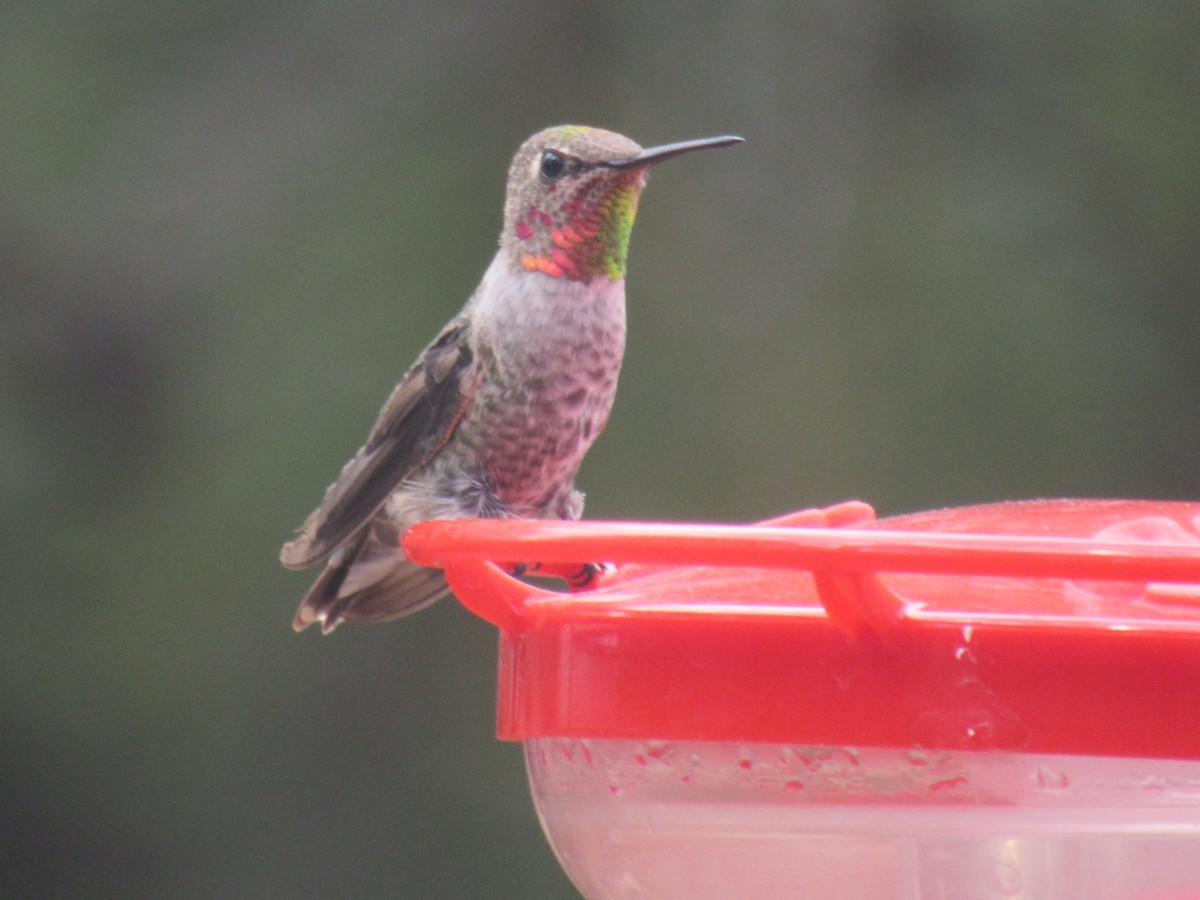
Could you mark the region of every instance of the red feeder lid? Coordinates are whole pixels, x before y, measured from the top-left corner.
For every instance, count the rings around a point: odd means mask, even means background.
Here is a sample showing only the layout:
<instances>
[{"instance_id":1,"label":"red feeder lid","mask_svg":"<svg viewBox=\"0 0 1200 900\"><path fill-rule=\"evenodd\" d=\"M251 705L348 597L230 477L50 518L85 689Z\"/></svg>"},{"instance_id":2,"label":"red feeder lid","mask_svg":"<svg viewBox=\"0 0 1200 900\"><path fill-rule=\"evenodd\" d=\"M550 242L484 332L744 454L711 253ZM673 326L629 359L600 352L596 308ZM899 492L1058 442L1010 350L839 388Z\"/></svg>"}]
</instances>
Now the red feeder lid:
<instances>
[{"instance_id":1,"label":"red feeder lid","mask_svg":"<svg viewBox=\"0 0 1200 900\"><path fill-rule=\"evenodd\" d=\"M560 736L942 748L1200 759L1200 503L1051 500L940 510L878 521L867 504L849 503L752 526L478 520L427 522L414 527L404 537L405 551L418 563L443 567L462 604L501 628L498 733L504 739ZM531 560L558 571L576 571L582 561L611 561L620 566L594 589L567 594L542 590L509 577L495 562Z\"/></svg>"}]
</instances>

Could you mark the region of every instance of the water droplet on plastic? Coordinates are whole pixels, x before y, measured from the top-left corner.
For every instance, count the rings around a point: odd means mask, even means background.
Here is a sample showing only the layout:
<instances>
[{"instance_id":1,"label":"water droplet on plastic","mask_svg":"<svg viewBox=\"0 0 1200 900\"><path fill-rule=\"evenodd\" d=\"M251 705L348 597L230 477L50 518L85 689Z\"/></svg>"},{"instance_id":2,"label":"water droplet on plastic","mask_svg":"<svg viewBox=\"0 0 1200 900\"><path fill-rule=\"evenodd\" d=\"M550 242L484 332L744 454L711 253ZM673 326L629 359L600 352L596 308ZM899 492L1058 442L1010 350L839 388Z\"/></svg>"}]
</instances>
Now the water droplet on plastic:
<instances>
[{"instance_id":1,"label":"water droplet on plastic","mask_svg":"<svg viewBox=\"0 0 1200 900\"><path fill-rule=\"evenodd\" d=\"M1038 767L1035 775L1037 787L1043 790L1053 791L1066 790L1069 785L1069 778L1065 772L1044 765Z\"/></svg>"},{"instance_id":2,"label":"water droplet on plastic","mask_svg":"<svg viewBox=\"0 0 1200 900\"><path fill-rule=\"evenodd\" d=\"M653 759L662 759L668 755L671 749L671 743L664 741L652 741L647 743L646 748L646 754Z\"/></svg>"},{"instance_id":3,"label":"water droplet on plastic","mask_svg":"<svg viewBox=\"0 0 1200 900\"><path fill-rule=\"evenodd\" d=\"M934 782L929 785L929 791L937 793L941 793L968 786L969 782L966 776L961 775Z\"/></svg>"}]
</instances>

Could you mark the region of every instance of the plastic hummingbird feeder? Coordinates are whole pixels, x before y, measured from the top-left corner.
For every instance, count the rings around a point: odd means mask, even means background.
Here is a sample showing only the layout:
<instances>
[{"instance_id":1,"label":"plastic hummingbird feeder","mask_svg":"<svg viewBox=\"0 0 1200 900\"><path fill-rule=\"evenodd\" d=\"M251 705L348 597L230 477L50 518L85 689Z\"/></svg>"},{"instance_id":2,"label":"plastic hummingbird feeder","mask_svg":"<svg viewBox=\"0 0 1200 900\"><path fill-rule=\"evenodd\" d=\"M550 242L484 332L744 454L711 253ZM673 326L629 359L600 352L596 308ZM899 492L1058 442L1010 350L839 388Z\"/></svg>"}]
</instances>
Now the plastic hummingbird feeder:
<instances>
[{"instance_id":1,"label":"plastic hummingbird feeder","mask_svg":"<svg viewBox=\"0 0 1200 900\"><path fill-rule=\"evenodd\" d=\"M418 524L404 538L414 561L443 567L461 603L499 628L498 736L523 743L535 804L556 855L580 891L592 898L1117 898L1131 900L1200 898L1200 504L1135 501L1034 501L936 511L877 521L866 504L850 503L750 526L521 521L447 521ZM549 592L505 575L504 564L517 559L570 568L591 560L618 566L593 589L572 593Z\"/></svg>"}]
</instances>

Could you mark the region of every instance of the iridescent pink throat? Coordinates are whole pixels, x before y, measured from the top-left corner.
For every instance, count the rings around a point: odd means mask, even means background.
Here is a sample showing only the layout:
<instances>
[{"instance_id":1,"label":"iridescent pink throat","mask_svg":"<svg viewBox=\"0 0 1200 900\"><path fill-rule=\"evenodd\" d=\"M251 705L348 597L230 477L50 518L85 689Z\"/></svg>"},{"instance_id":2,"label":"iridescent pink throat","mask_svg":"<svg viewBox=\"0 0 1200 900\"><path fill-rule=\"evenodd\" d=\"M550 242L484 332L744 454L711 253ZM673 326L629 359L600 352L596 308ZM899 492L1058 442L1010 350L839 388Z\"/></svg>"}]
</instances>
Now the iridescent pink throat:
<instances>
[{"instance_id":1,"label":"iridescent pink throat","mask_svg":"<svg viewBox=\"0 0 1200 900\"><path fill-rule=\"evenodd\" d=\"M552 277L586 282L599 274L615 280L625 277L628 245L645 176L644 169L615 174L609 172L599 173L584 183L556 210L544 210L533 203L514 224L515 237L525 246L518 249L520 265L528 271L537 271Z\"/></svg>"}]
</instances>

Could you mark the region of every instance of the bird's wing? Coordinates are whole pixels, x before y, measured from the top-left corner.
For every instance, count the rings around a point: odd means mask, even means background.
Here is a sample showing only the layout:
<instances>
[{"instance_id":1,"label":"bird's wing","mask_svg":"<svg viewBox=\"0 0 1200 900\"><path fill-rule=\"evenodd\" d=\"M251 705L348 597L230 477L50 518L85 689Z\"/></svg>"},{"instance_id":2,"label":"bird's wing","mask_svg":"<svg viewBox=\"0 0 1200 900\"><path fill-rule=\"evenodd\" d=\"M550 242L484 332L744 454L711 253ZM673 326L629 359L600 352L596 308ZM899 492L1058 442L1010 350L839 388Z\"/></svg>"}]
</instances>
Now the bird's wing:
<instances>
[{"instance_id":1,"label":"bird's wing","mask_svg":"<svg viewBox=\"0 0 1200 900\"><path fill-rule=\"evenodd\" d=\"M327 490L320 506L303 523L300 536L283 547L280 558L287 568L302 569L329 555L371 519L396 487L439 452L452 435L478 386L477 372L468 338L468 319L460 314L435 338L393 391L384 406L366 442Z\"/></svg>"}]
</instances>

